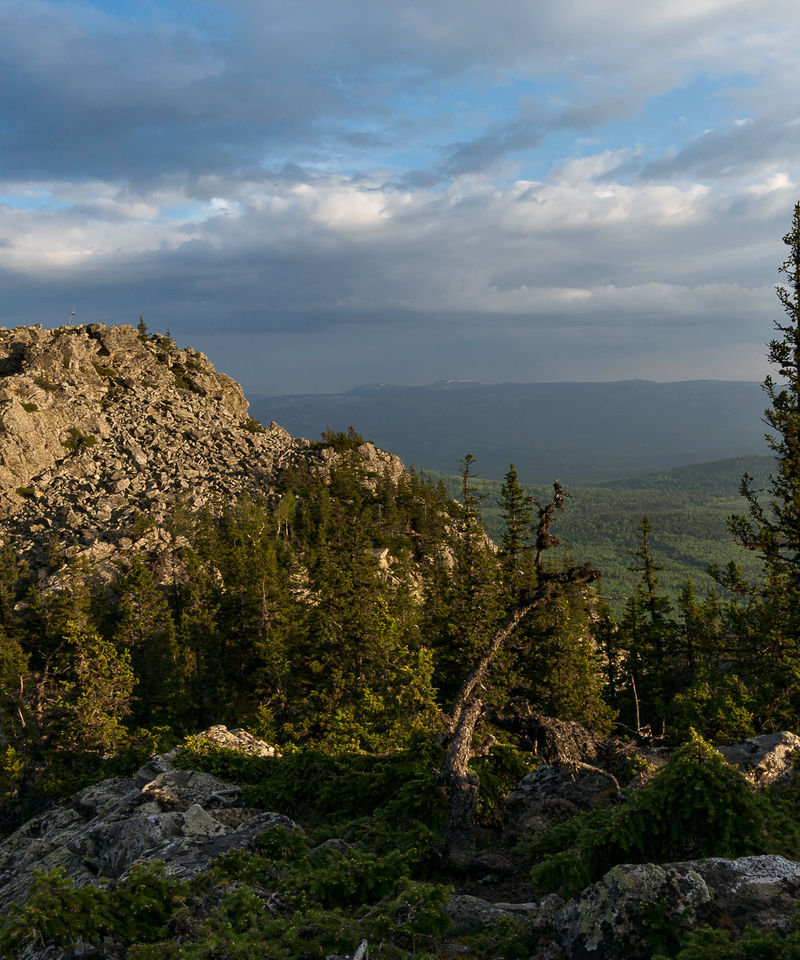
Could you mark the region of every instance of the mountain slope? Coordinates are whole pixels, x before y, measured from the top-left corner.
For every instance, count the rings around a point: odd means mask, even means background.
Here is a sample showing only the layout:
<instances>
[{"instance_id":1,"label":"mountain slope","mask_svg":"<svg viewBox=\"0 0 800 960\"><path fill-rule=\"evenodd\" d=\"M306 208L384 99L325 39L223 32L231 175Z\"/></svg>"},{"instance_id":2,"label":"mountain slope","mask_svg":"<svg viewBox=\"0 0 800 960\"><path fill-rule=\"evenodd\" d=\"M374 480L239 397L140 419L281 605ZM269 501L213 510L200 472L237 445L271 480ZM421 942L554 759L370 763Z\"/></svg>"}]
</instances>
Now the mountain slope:
<instances>
[{"instance_id":1,"label":"mountain slope","mask_svg":"<svg viewBox=\"0 0 800 960\"><path fill-rule=\"evenodd\" d=\"M568 483L598 482L671 469L688 463L765 453L763 415L764 399L760 384L743 382L695 381L676 383L628 381L613 383L488 383L448 381L423 387L376 385L361 387L344 394L270 397L251 395L253 413L265 422L275 418L296 436L317 437L328 425L340 430L349 425L380 446L393 451L418 468L453 473L467 451L475 455L480 475L500 479L513 460L521 477L544 484L557 477Z\"/></svg>"},{"instance_id":2,"label":"mountain slope","mask_svg":"<svg viewBox=\"0 0 800 960\"><path fill-rule=\"evenodd\" d=\"M276 423L265 429L247 416L248 404L237 382L217 372L204 355L190 349L181 350L166 336L140 336L132 327L96 325L49 330L26 326L0 331L0 535L34 566L48 554L53 539L64 554L103 562L138 542L154 550L169 537L157 527L178 500L192 510L231 499L244 490L267 493L275 472L308 452L308 444L296 441Z\"/></svg>"}]
</instances>

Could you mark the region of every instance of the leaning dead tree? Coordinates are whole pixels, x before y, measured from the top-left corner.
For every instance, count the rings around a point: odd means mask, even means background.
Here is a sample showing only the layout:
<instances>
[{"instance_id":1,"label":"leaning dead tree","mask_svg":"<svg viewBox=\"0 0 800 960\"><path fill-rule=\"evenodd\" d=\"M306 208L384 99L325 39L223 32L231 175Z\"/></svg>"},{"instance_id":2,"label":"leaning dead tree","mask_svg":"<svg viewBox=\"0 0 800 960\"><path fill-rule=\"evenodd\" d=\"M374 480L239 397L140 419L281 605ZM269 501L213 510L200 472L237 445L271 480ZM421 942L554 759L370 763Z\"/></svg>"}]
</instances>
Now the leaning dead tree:
<instances>
[{"instance_id":1,"label":"leaning dead tree","mask_svg":"<svg viewBox=\"0 0 800 960\"><path fill-rule=\"evenodd\" d=\"M565 499L569 496L555 480L552 499L544 505L533 499L538 515L535 527L535 582L527 594L520 597L515 607L488 641L462 685L454 701L448 727L452 738L439 777L439 782L448 790L451 802L447 836L448 847L451 853L462 847L470 835L475 819L479 785L478 779L469 769L469 760L486 753L493 742L492 737L479 746L474 743L475 728L482 714L484 705L480 695L483 683L499 650L526 617L535 609L570 587L585 588L599 578L600 572L589 564L572 566L560 571L549 571L545 567L543 554L546 550L559 546L560 540L551 532L556 510L563 512Z\"/></svg>"}]
</instances>

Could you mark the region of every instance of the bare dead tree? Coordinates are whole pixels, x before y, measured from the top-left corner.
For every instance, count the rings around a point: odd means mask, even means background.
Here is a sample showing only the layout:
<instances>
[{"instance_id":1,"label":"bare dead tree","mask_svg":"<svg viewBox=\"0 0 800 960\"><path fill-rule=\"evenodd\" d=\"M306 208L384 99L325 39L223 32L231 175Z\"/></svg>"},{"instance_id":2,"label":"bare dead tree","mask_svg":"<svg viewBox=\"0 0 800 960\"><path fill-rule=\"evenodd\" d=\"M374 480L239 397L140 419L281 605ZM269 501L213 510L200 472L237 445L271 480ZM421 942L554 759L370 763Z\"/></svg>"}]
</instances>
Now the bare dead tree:
<instances>
[{"instance_id":1,"label":"bare dead tree","mask_svg":"<svg viewBox=\"0 0 800 960\"><path fill-rule=\"evenodd\" d=\"M564 512L564 500L569 496L555 480L552 499L544 505L534 500L538 515L535 534L536 582L494 633L478 657L455 698L448 726L451 740L439 777L439 783L449 791L450 809L447 836L448 849L452 853L463 847L469 840L475 820L479 784L477 778L469 769L469 760L488 751L490 743L476 746L474 742L475 728L483 712L483 701L478 694L498 652L524 619L535 609L570 587L584 589L599 578L599 571L589 564L571 566L561 571L550 571L545 568L543 555L546 550L557 546L561 543L551 530L556 510Z\"/></svg>"}]
</instances>

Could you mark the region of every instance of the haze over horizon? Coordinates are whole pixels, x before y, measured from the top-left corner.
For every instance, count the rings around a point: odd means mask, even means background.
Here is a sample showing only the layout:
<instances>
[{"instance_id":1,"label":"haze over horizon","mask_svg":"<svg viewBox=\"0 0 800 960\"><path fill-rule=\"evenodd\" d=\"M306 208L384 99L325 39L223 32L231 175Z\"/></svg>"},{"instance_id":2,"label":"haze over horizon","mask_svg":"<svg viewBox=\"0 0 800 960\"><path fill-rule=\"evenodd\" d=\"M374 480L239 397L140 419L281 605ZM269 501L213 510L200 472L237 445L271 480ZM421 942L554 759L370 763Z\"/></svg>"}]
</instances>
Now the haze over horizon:
<instances>
[{"instance_id":1,"label":"haze over horizon","mask_svg":"<svg viewBox=\"0 0 800 960\"><path fill-rule=\"evenodd\" d=\"M763 380L765 344L781 314L774 292L794 202L800 197L800 18L791 0L669 0L657 5L577 0L556 5L512 0L371 5L363 0L311 0L301 5L268 0L78 0L0 0L0 325L79 322L135 323L141 314L150 327L203 350L251 394L336 393L370 382L430 384L448 378L501 382Z\"/></svg>"}]
</instances>

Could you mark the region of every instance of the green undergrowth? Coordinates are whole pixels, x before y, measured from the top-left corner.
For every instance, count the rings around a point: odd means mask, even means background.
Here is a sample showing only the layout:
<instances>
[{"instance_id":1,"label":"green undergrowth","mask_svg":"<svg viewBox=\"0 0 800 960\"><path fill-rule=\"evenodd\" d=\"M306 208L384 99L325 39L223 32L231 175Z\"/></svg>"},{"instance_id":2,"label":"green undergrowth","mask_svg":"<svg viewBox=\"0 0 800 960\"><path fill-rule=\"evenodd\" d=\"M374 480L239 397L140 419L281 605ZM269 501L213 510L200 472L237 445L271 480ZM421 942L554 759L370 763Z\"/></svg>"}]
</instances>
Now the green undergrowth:
<instances>
[{"instance_id":1,"label":"green undergrowth","mask_svg":"<svg viewBox=\"0 0 800 960\"><path fill-rule=\"evenodd\" d=\"M531 873L534 886L570 897L602 877L612 866L622 863L671 862L710 857L734 857L775 852L796 860L800 854L800 815L796 798L779 798L754 790L736 768L728 764L719 752L695 734L691 740L676 750L660 773L617 809L600 808L577 816L521 844L536 861Z\"/></svg>"},{"instance_id":2,"label":"green undergrowth","mask_svg":"<svg viewBox=\"0 0 800 960\"><path fill-rule=\"evenodd\" d=\"M730 931L710 928L699 928L685 936L677 953L654 955L653 960L800 960L800 933L792 932L785 936L775 931L759 931L749 927L740 939L733 939Z\"/></svg>"},{"instance_id":3,"label":"green undergrowth","mask_svg":"<svg viewBox=\"0 0 800 960\"><path fill-rule=\"evenodd\" d=\"M16 908L0 932L0 950L5 958L17 956L30 944L80 948L86 955L112 955L137 960L161 958L248 960L266 957L289 960L352 952L363 938L375 945L370 954L392 960L410 954L425 957L449 924L443 910L450 889L409 879L409 865L400 854L379 856L359 847L312 846L314 838L277 827L263 833L255 852L235 851L216 860L209 870L185 884L167 876L161 863L137 866L127 879L114 885L72 888L60 870L40 875L25 907Z\"/></svg>"},{"instance_id":4,"label":"green undergrowth","mask_svg":"<svg viewBox=\"0 0 800 960\"><path fill-rule=\"evenodd\" d=\"M30 943L54 944L137 960L206 960L215 957L246 960L267 957L283 960L352 953L363 938L369 940L371 957L436 956L449 923L443 909L451 889L428 882L446 812L446 802L435 776L442 749L431 739L421 739L408 749L383 756L360 754L332 756L305 747L278 759L252 757L191 737L178 759L182 767L202 770L244 784L243 801L248 805L283 813L304 824L296 833L277 826L262 833L251 850L234 850L216 860L204 874L185 884L167 876L159 863L136 867L128 879L112 885L74 889L58 871L40 875L26 906L16 908L0 933L0 955L17 957Z\"/></svg>"},{"instance_id":5,"label":"green undergrowth","mask_svg":"<svg viewBox=\"0 0 800 960\"><path fill-rule=\"evenodd\" d=\"M188 769L199 769L245 785L244 799L247 804L267 810L273 810L310 824L335 826L370 817L394 828L405 828L416 821L435 832L443 826L446 814L446 799L443 791L436 783L436 773L441 765L442 749L433 738L419 737L406 749L383 755L355 753L330 755L314 748L304 747L277 758L246 756L237 751L220 747L200 738L189 738L177 763Z\"/></svg>"}]
</instances>

